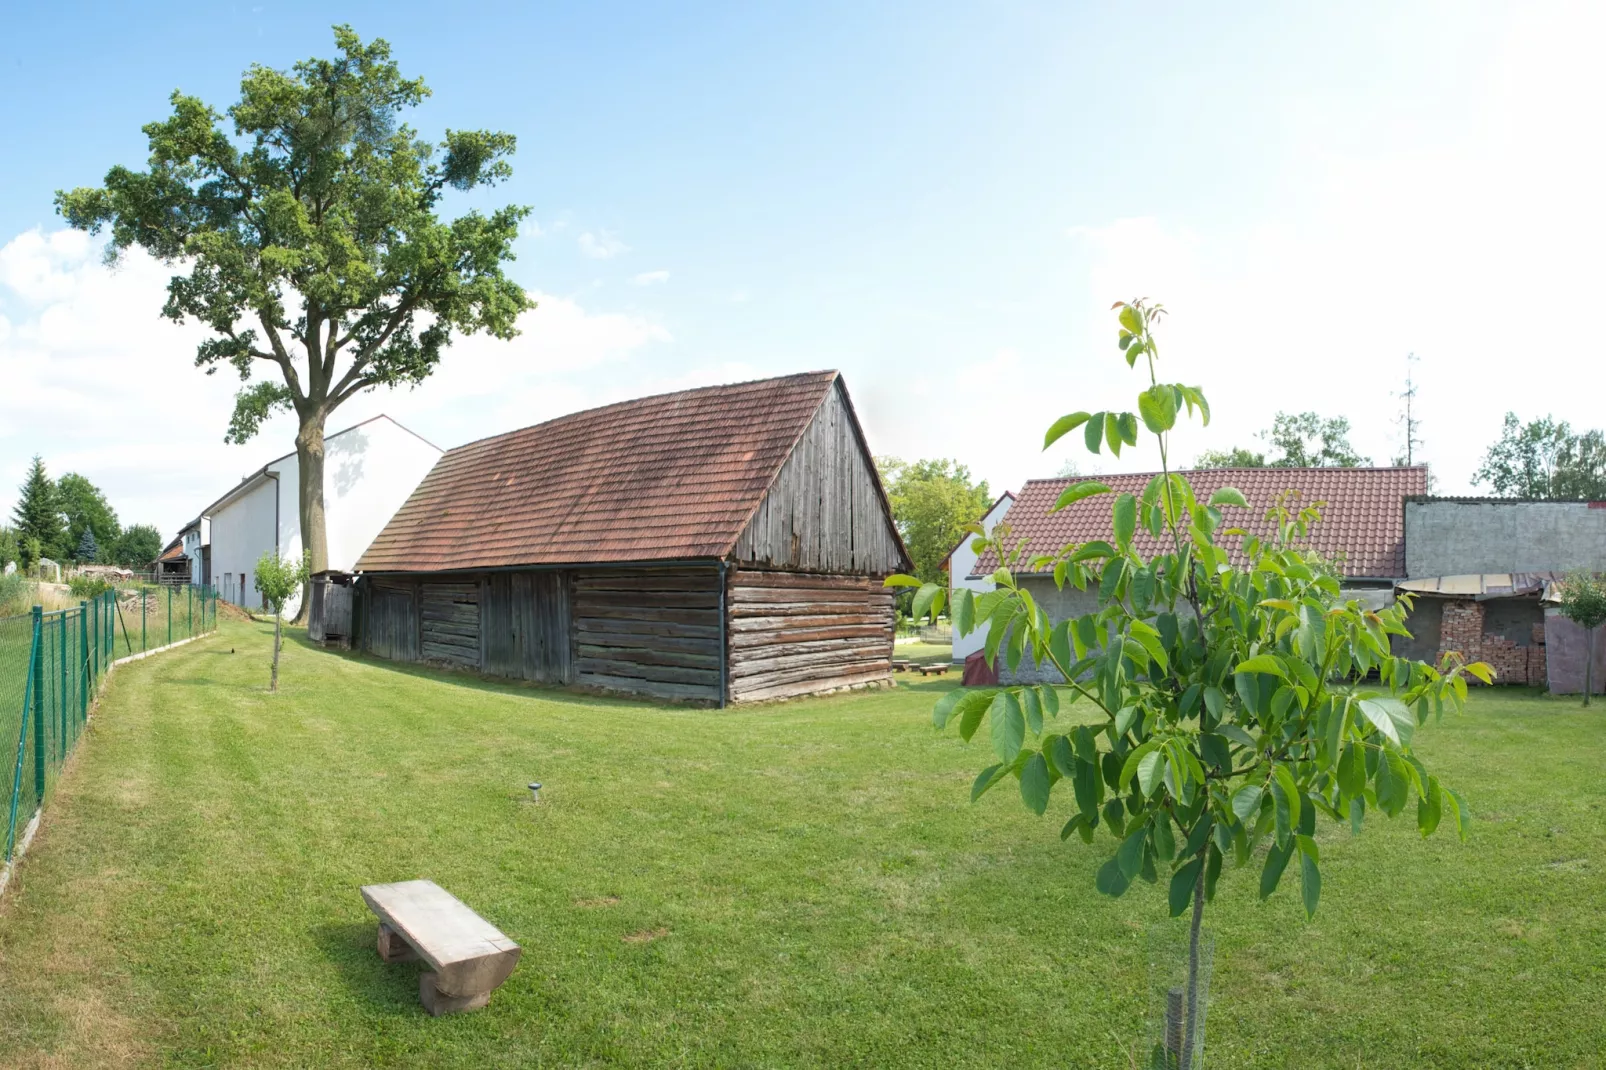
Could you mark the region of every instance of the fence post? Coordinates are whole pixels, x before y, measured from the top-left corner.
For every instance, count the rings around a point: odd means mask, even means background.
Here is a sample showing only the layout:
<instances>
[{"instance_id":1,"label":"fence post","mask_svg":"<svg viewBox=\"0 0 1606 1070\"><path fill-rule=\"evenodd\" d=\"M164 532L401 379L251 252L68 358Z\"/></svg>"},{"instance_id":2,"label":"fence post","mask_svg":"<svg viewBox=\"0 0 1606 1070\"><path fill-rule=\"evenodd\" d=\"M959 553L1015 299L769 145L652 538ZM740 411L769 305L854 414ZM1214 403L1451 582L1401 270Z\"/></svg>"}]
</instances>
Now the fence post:
<instances>
[{"instance_id":1,"label":"fence post","mask_svg":"<svg viewBox=\"0 0 1606 1070\"><path fill-rule=\"evenodd\" d=\"M79 614L80 650L80 720L87 720L87 711L91 686L88 632L88 616L87 603L81 601Z\"/></svg>"},{"instance_id":2,"label":"fence post","mask_svg":"<svg viewBox=\"0 0 1606 1070\"><path fill-rule=\"evenodd\" d=\"M187 602L188 634L191 639L195 636L193 614L194 590L193 586L187 586Z\"/></svg>"},{"instance_id":3,"label":"fence post","mask_svg":"<svg viewBox=\"0 0 1606 1070\"><path fill-rule=\"evenodd\" d=\"M60 719L64 729L68 718L69 658L67 639L66 613L62 613L58 618L59 638L58 642L60 686Z\"/></svg>"},{"instance_id":4,"label":"fence post","mask_svg":"<svg viewBox=\"0 0 1606 1070\"><path fill-rule=\"evenodd\" d=\"M167 601L167 644L171 646L172 640L172 585L166 585Z\"/></svg>"},{"instance_id":5,"label":"fence post","mask_svg":"<svg viewBox=\"0 0 1606 1070\"><path fill-rule=\"evenodd\" d=\"M144 652L147 648L146 624L147 596L148 592L143 584L140 587L141 615L141 635L142 639L141 652Z\"/></svg>"},{"instance_id":6,"label":"fence post","mask_svg":"<svg viewBox=\"0 0 1606 1070\"><path fill-rule=\"evenodd\" d=\"M9 829L5 854L6 861L10 861L14 850L21 778L23 773L29 716L32 705L32 688L34 677L34 661L39 653L36 647L31 647L29 663L27 670L24 700L20 721L13 780L13 788L10 804Z\"/></svg>"},{"instance_id":7,"label":"fence post","mask_svg":"<svg viewBox=\"0 0 1606 1070\"><path fill-rule=\"evenodd\" d=\"M36 798L42 804L45 789L46 767L46 736L43 706L42 608L36 604L32 610L32 642L33 654L31 659L33 700L35 727L34 737Z\"/></svg>"}]
</instances>

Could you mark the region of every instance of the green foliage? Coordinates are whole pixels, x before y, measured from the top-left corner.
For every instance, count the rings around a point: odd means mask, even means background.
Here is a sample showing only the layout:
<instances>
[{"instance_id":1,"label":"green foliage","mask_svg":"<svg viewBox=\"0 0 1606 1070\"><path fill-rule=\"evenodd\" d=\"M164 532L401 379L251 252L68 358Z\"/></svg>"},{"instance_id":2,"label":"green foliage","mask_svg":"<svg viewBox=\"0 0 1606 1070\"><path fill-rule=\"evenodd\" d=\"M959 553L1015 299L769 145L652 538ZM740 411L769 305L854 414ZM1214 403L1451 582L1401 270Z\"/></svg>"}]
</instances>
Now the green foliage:
<instances>
[{"instance_id":1,"label":"green foliage","mask_svg":"<svg viewBox=\"0 0 1606 1070\"><path fill-rule=\"evenodd\" d=\"M1491 488L1497 496L1541 500L1606 500L1606 438L1599 429L1575 434L1567 422L1545 417L1522 424L1514 413L1506 413L1500 438L1488 449L1473 481Z\"/></svg>"},{"instance_id":2,"label":"green foliage","mask_svg":"<svg viewBox=\"0 0 1606 1070\"><path fill-rule=\"evenodd\" d=\"M1390 637L1405 634L1406 604L1375 611L1342 596L1337 576L1303 546L1320 516L1315 508L1274 507L1264 538L1234 526L1245 499L1231 487L1200 503L1187 479L1169 470L1171 428L1183 411L1209 412L1198 389L1158 381L1153 325L1163 311L1157 305L1121 303L1120 349L1145 356L1150 382L1139 398L1140 418L1128 413L1076 413L1054 424L1045 443L1085 425L1089 450L1134 444L1126 430L1138 418L1158 442L1163 467L1141 495L1118 495L1112 503L1113 544L1094 541L1023 561L1020 549L992 543L1002 562L993 592L952 591L956 628L986 631L985 653L1016 669L1027 656L1065 680L1063 702L1089 709L1096 723L1061 732L1052 724L1063 700L1057 687L1015 687L945 695L933 713L938 729L955 722L968 740L986 719L996 762L975 781L974 797L1013 777L1032 812L1044 813L1060 787L1070 785L1069 816L1062 833L1091 843L1102 826L1116 844L1096 883L1105 894L1121 895L1135 879L1173 881L1173 914L1195 901L1195 925L1225 860L1260 867L1260 895L1272 895L1296 855L1306 911L1314 915L1320 894L1320 861L1313 837L1318 816L1360 827L1369 810L1397 817L1414 796L1424 836L1446 819L1464 838L1469 818L1461 797L1431 776L1410 747L1417 726L1465 701L1467 674L1488 682L1489 668L1448 655L1438 667L1393 655ZM1057 585L1098 592L1095 612L1054 622L1015 576L1015 569L1053 573ZM1132 539L1138 529L1160 538L1169 549L1145 558ZM939 608L950 593L927 583L917 604ZM1073 497L1109 492L1091 480L1066 492Z\"/></svg>"},{"instance_id":3,"label":"green foliage","mask_svg":"<svg viewBox=\"0 0 1606 1070\"><path fill-rule=\"evenodd\" d=\"M49 478L41 458L35 454L28 475L19 489L20 497L13 514L16 536L23 551L22 556L29 567L35 566L41 556L61 559L67 556L64 547L66 532L56 486Z\"/></svg>"},{"instance_id":4,"label":"green foliage","mask_svg":"<svg viewBox=\"0 0 1606 1070\"><path fill-rule=\"evenodd\" d=\"M98 550L111 551L121 533L121 528L116 514L107 501L103 492L84 476L69 472L56 482L57 503L68 525L63 547L72 549L76 560L94 563ZM90 536L87 545L85 539L86 533Z\"/></svg>"},{"instance_id":5,"label":"green foliage","mask_svg":"<svg viewBox=\"0 0 1606 1070\"><path fill-rule=\"evenodd\" d=\"M135 524L125 529L117 541L113 555L114 564L137 571L146 571L161 552L163 545L159 531L153 525Z\"/></svg>"},{"instance_id":6,"label":"green foliage","mask_svg":"<svg viewBox=\"0 0 1606 1070\"><path fill-rule=\"evenodd\" d=\"M967 525L979 522L993 502L986 481L972 483L968 467L950 459L924 460L908 463L891 458L877 458L877 467L888 493L893 515L920 579L935 582L941 577L943 560L965 534Z\"/></svg>"},{"instance_id":7,"label":"green foliage","mask_svg":"<svg viewBox=\"0 0 1606 1070\"><path fill-rule=\"evenodd\" d=\"M454 335L483 332L502 339L514 337L516 318L534 303L503 271L527 208L510 206L444 220L437 214L449 191L465 193L506 180L516 139L506 133L448 129L437 144L422 139L399 118L430 95L422 80L402 78L384 40L362 41L348 26L335 27L338 58L303 60L287 72L254 65L243 76L240 99L226 112L235 136L224 131L225 117L196 97L174 91L171 116L143 127L149 146L148 171L111 167L101 187L57 192L56 209L76 229L110 232L109 257L135 245L188 273L171 278L163 314L176 322L196 321L211 330L194 358L209 374L228 364L242 379L226 440L243 443L277 410L295 411L302 441L319 448L327 415L355 394L381 386L417 385L431 374ZM317 488L301 508L316 568L324 561L321 464L303 455L302 486Z\"/></svg>"},{"instance_id":8,"label":"green foliage","mask_svg":"<svg viewBox=\"0 0 1606 1070\"><path fill-rule=\"evenodd\" d=\"M1204 451L1195 461L1195 468L1260 467L1286 468L1297 467L1356 467L1371 464L1370 459L1358 454L1349 443L1350 424L1346 417L1324 418L1314 412L1293 413L1277 412L1271 429L1256 434L1272 448L1272 456L1238 447L1223 451Z\"/></svg>"},{"instance_id":9,"label":"green foliage","mask_svg":"<svg viewBox=\"0 0 1606 1070\"><path fill-rule=\"evenodd\" d=\"M20 547L15 529L7 525L0 524L0 572L4 571L5 565L18 561L20 552Z\"/></svg>"},{"instance_id":10,"label":"green foliage","mask_svg":"<svg viewBox=\"0 0 1606 1070\"><path fill-rule=\"evenodd\" d=\"M254 584L269 607L277 614L281 612L286 601L307 581L309 574L309 555L304 553L298 561L283 559L271 552L265 552L259 559L254 568Z\"/></svg>"},{"instance_id":11,"label":"green foliage","mask_svg":"<svg viewBox=\"0 0 1606 1070\"><path fill-rule=\"evenodd\" d=\"M113 588L113 584L103 577L85 576L74 576L69 579L68 584L70 592L74 598L86 600L93 598Z\"/></svg>"}]
</instances>

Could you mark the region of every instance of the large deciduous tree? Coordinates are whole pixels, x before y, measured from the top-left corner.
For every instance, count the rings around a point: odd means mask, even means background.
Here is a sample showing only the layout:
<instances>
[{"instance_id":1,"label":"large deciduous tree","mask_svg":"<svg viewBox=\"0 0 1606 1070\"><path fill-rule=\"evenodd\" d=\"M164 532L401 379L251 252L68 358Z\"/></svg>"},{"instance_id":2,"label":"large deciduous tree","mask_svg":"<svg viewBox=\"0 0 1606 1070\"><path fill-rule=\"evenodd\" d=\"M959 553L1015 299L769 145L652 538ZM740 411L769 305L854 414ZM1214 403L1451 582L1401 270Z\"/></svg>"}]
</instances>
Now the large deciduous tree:
<instances>
[{"instance_id":1,"label":"large deciduous tree","mask_svg":"<svg viewBox=\"0 0 1606 1070\"><path fill-rule=\"evenodd\" d=\"M231 365L246 384L239 392L225 440L246 442L275 410L295 412L302 537L313 572L328 567L324 503L324 431L329 414L356 394L378 386L417 385L432 373L454 333L486 332L503 340L516 335L516 318L534 303L503 271L527 208L511 206L443 221L438 212L445 194L495 184L509 177L515 138L505 133L448 129L440 143L425 141L398 118L430 94L422 80L402 78L383 39L364 43L349 27L335 27L338 58L300 61L288 72L253 65L243 77L239 100L226 111L233 135L223 129L224 117L196 97L174 92L171 117L143 127L151 150L146 171L113 166L103 186L57 193L57 208L70 224L93 233L110 227L110 256L135 245L188 271L171 279L163 314L176 321L197 320L212 331L196 352L196 364L210 372Z\"/></svg>"},{"instance_id":2,"label":"large deciduous tree","mask_svg":"<svg viewBox=\"0 0 1606 1070\"><path fill-rule=\"evenodd\" d=\"M931 582L941 577L943 560L964 535L965 525L980 520L992 503L986 480L974 484L967 466L951 459L923 460L908 463L890 457L877 459L877 466L887 490L893 516L911 556L917 577Z\"/></svg>"},{"instance_id":3,"label":"large deciduous tree","mask_svg":"<svg viewBox=\"0 0 1606 1070\"><path fill-rule=\"evenodd\" d=\"M135 524L125 529L119 538L113 553L114 562L122 567L140 571L148 570L162 551L163 543L159 531L153 525Z\"/></svg>"},{"instance_id":4,"label":"large deciduous tree","mask_svg":"<svg viewBox=\"0 0 1606 1070\"><path fill-rule=\"evenodd\" d=\"M1473 480L1492 489L1497 496L1541 500L1606 500L1606 437L1598 430L1575 433L1566 421L1556 421L1548 416L1523 423L1510 411L1505 416L1500 437L1488 450Z\"/></svg>"},{"instance_id":5,"label":"large deciduous tree","mask_svg":"<svg viewBox=\"0 0 1606 1070\"><path fill-rule=\"evenodd\" d=\"M1155 438L1162 467L1140 494L1120 493L1093 479L1066 487L1055 508L1097 495L1111 496L1110 537L1059 547L1024 547L973 528L981 550L997 556L996 589L982 594L892 576L887 584L916 587L915 615L933 612L948 600L959 633L985 629L987 660L1001 655L1010 674L1028 661L1056 683L950 690L933 709L938 730L954 724L967 741L983 728L996 758L973 782L972 800L1013 779L1027 808L1041 815L1058 800L1065 837L1091 842L1106 828L1110 853L1095 879L1100 892L1120 897L1134 881L1166 882L1171 915L1191 912L1185 1010L1158 1050L1144 1053L1143 1066L1198 1066L1201 921L1227 861L1258 868L1260 897L1273 895L1290 865L1297 870L1305 912L1314 916L1322 891L1321 851L1344 850L1336 841L1318 848L1317 817L1343 822L1358 832L1371 811L1395 817L1415 798L1418 830L1429 836L1445 821L1465 835L1469 818L1463 799L1429 772L1411 745L1419 725L1466 700L1466 673L1489 683L1489 667L1447 653L1437 666L1394 655L1390 637L1405 634L1406 603L1375 610L1342 592L1337 578L1305 545L1318 510L1277 507L1265 518L1250 517L1242 493L1228 486L1200 502L1187 478L1169 469L1173 431L1194 413L1207 423L1210 411L1199 388L1160 380L1155 327L1159 306L1120 302L1118 342L1130 366L1142 359L1148 378L1134 411L1073 412L1050 427L1044 447L1080 428L1091 451L1135 444L1143 428ZM1021 573L1052 574L1055 584L1096 592L1096 609L1053 622ZM960 422L978 432L1008 425L1007 414L984 412ZM1068 723L1056 719L1071 702L1083 710Z\"/></svg>"},{"instance_id":6,"label":"large deciduous tree","mask_svg":"<svg viewBox=\"0 0 1606 1070\"><path fill-rule=\"evenodd\" d=\"M77 473L68 473L58 480L56 486L58 505L68 527L64 545L72 547L79 562L92 563L98 550L111 551L121 533L120 521L102 491L87 478ZM86 545L89 549L89 557L85 556Z\"/></svg>"}]
</instances>

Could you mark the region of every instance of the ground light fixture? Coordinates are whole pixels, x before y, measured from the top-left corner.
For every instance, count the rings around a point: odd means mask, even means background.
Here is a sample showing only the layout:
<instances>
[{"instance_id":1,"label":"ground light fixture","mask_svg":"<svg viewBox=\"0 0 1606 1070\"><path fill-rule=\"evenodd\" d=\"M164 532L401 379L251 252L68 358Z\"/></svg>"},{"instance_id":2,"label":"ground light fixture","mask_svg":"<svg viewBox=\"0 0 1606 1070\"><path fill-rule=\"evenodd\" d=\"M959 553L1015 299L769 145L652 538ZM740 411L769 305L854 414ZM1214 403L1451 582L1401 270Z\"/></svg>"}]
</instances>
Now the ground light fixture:
<instances>
[{"instance_id":1,"label":"ground light fixture","mask_svg":"<svg viewBox=\"0 0 1606 1070\"><path fill-rule=\"evenodd\" d=\"M530 782L528 787L532 795L532 801L539 804L540 798L539 793L542 786L540 782Z\"/></svg>"}]
</instances>

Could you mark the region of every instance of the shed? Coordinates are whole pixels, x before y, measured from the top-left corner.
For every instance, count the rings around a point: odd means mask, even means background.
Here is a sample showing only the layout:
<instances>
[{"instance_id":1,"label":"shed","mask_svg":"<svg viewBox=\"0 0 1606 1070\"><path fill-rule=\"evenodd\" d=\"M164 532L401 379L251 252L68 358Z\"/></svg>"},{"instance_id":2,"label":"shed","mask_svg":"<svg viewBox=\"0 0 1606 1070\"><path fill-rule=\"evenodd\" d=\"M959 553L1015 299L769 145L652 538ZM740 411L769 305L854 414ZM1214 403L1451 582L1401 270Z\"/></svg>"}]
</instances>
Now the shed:
<instances>
[{"instance_id":1,"label":"shed","mask_svg":"<svg viewBox=\"0 0 1606 1070\"><path fill-rule=\"evenodd\" d=\"M1437 664L1447 652L1456 651L1465 661L1484 661L1492 667L1497 683L1546 686L1550 673L1547 656L1548 635L1542 601L1559 574L1552 572L1518 572L1514 573L1481 573L1415 578L1397 583L1396 590L1412 595L1414 604L1407 623L1411 636L1394 636L1393 653Z\"/></svg>"},{"instance_id":2,"label":"shed","mask_svg":"<svg viewBox=\"0 0 1606 1070\"><path fill-rule=\"evenodd\" d=\"M1311 527L1304 545L1334 561L1347 596L1379 605L1391 599L1394 583L1407 575L1404 504L1411 496L1426 493L1427 471L1422 467L1327 468L1226 468L1182 471L1201 501L1222 487L1233 486L1244 494L1249 508L1229 510L1230 524L1263 536L1270 532L1267 512L1281 502L1292 508L1319 505L1322 519ZM1055 510L1057 498L1081 477L1028 480L1005 518L1010 539L1025 544L1025 559L1055 553L1068 544L1113 538L1111 511L1113 495L1100 494ZM1015 577L1055 622L1092 611L1097 606L1097 592L1056 586L1050 569L1036 572L1022 566ZM1006 683L1033 683L1060 679L1056 669L1034 665L1028 657L1015 672L1002 671L999 678ZM1141 494L1156 472L1099 476L1116 493ZM997 554L990 550L972 564L969 579L984 579L998 567ZM1134 542L1143 554L1153 555L1166 544L1140 529Z\"/></svg>"},{"instance_id":3,"label":"shed","mask_svg":"<svg viewBox=\"0 0 1606 1070\"><path fill-rule=\"evenodd\" d=\"M448 450L359 560L353 627L360 650L398 660L435 662L494 675L715 704L779 698L890 681L894 605L881 580L911 566L841 375L828 371L660 395L597 408Z\"/></svg>"}]
</instances>

